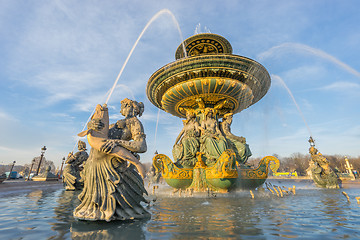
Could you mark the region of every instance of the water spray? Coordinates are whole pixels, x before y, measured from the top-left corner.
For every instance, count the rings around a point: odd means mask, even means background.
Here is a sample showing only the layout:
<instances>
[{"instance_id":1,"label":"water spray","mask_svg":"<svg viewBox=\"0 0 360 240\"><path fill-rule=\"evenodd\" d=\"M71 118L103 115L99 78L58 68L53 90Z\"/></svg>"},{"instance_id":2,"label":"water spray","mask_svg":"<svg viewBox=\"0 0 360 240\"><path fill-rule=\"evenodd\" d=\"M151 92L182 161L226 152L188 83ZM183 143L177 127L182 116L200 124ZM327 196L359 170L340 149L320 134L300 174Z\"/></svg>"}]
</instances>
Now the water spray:
<instances>
[{"instance_id":1,"label":"water spray","mask_svg":"<svg viewBox=\"0 0 360 240\"><path fill-rule=\"evenodd\" d=\"M156 149L156 145L157 143L156 144L157 136L158 125L160 113L160 109L158 109L157 118L155 131L154 142L154 148ZM155 151L155 155L158 154L157 150L156 150Z\"/></svg>"},{"instance_id":2,"label":"water spray","mask_svg":"<svg viewBox=\"0 0 360 240\"><path fill-rule=\"evenodd\" d=\"M309 133L311 138L312 138L312 134L308 124L307 123L303 114L292 93L283 80L280 76L272 74L271 77L274 79L278 80L283 86L287 91L294 103L303 121L304 122Z\"/></svg>"},{"instance_id":3,"label":"water spray","mask_svg":"<svg viewBox=\"0 0 360 240\"><path fill-rule=\"evenodd\" d=\"M162 14L166 14L170 15L178 30L181 40L185 57L187 57L186 50L183 42L183 38L181 30L179 24L174 15L170 10L166 9L162 9L153 16L148 22L140 34L133 46L124 63L113 85L110 90L106 93L107 97L105 101L105 104L107 104L124 70L131 56L139 41L140 40L147 29L152 23L154 21ZM95 111L95 107L93 111L91 114L85 124L82 131L84 131L87 125ZM77 140L72 151L73 153L77 145Z\"/></svg>"},{"instance_id":4,"label":"water spray","mask_svg":"<svg viewBox=\"0 0 360 240\"><path fill-rule=\"evenodd\" d=\"M118 82L121 75L122 75L123 71L127 64L132 54L138 43L142 37L145 32L152 23L154 21L161 15L164 14L169 14L171 17L174 23L175 23L180 35L181 40L184 52L184 56L187 57L183 40L182 31L181 33L180 27L174 15L170 10L166 9L162 9L153 16L148 22L140 34L132 48L125 61L113 85L107 98L105 102L107 104Z\"/></svg>"},{"instance_id":5,"label":"water spray","mask_svg":"<svg viewBox=\"0 0 360 240\"><path fill-rule=\"evenodd\" d=\"M342 193L347 199L347 202L350 203L350 199L348 195L344 190Z\"/></svg>"},{"instance_id":6,"label":"water spray","mask_svg":"<svg viewBox=\"0 0 360 240\"><path fill-rule=\"evenodd\" d=\"M312 54L312 55L320 57L329 61L337 65L342 68L346 71L359 78L360 78L360 72L351 67L333 56L319 49L316 49L311 47L304 44L296 43L284 43L277 46L273 47L266 51L260 54L258 58L262 60L273 55L275 51L282 49L300 50L302 52L306 52Z\"/></svg>"}]
</instances>

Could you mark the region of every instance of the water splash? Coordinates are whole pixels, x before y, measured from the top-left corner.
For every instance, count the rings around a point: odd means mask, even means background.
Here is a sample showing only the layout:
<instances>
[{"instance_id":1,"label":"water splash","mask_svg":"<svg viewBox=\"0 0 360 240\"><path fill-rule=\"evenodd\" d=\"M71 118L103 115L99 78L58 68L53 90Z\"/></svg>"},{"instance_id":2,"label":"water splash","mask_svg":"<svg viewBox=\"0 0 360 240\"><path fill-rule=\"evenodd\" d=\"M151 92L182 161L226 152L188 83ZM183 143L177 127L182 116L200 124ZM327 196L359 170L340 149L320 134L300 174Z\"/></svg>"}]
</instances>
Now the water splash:
<instances>
[{"instance_id":1,"label":"water splash","mask_svg":"<svg viewBox=\"0 0 360 240\"><path fill-rule=\"evenodd\" d=\"M309 53L327 60L335 64L344 69L344 70L357 77L360 78L360 72L351 67L333 56L321 50L313 48L307 45L296 43L284 43L277 46L275 46L264 52L258 55L258 60L262 61L263 60L270 57L275 54L275 52L283 50L300 50L300 51Z\"/></svg>"},{"instance_id":2,"label":"water splash","mask_svg":"<svg viewBox=\"0 0 360 240\"><path fill-rule=\"evenodd\" d=\"M199 22L195 28L194 35L200 34L203 33L201 29L201 25ZM204 32L207 33L211 33L210 29L208 29L205 25Z\"/></svg>"},{"instance_id":3,"label":"water splash","mask_svg":"<svg viewBox=\"0 0 360 240\"><path fill-rule=\"evenodd\" d=\"M116 86L116 88L120 88L121 86L121 88L126 90L131 96L132 101L133 100L136 100L135 96L133 92L127 85L123 84L120 84Z\"/></svg>"},{"instance_id":4,"label":"water splash","mask_svg":"<svg viewBox=\"0 0 360 240\"><path fill-rule=\"evenodd\" d=\"M119 80L131 56L138 43L147 29L157 18L163 14L167 14L170 15L177 28L178 31L181 39L182 45L184 52L184 56L187 57L186 50L185 48L182 33L179 24L174 15L170 10L166 9L162 9L153 16L148 22L140 34L129 53L111 89L106 93L107 97L105 101L106 105L107 104L113 92L116 87ZM95 107L93 111L91 114L85 124L82 131L84 131L87 125L95 111ZM130 91L133 98L135 101L135 97L134 95L129 88L126 88ZM75 145L72 151L72 153L75 149L78 141L76 141ZM156 134L155 137L156 139ZM80 139L79 137L78 140Z\"/></svg>"},{"instance_id":5,"label":"water splash","mask_svg":"<svg viewBox=\"0 0 360 240\"><path fill-rule=\"evenodd\" d=\"M184 52L184 56L187 57L186 50L185 52L185 47L183 42L183 38L181 30L177 20L176 19L174 15L170 10L166 9L162 9L153 16L148 22L144 28L135 42L132 48L123 65L114 83L106 100L105 103L108 103L109 100L119 80L119 79L131 56L139 41L142 37L145 32L152 23L153 22L160 16L163 14L168 14L170 15L178 30L181 40Z\"/></svg>"},{"instance_id":6,"label":"water splash","mask_svg":"<svg viewBox=\"0 0 360 240\"><path fill-rule=\"evenodd\" d=\"M158 109L157 118L155 131L154 142L154 149L156 152L156 146L157 142L156 144L157 137L157 133L159 120L160 114L160 108Z\"/></svg>"},{"instance_id":7,"label":"water splash","mask_svg":"<svg viewBox=\"0 0 360 240\"><path fill-rule=\"evenodd\" d=\"M301 110L294 97L292 93L281 77L277 75L271 74L271 78L280 82L285 89L286 89L294 103L303 121L304 122L311 137L313 136L305 118Z\"/></svg>"},{"instance_id":8,"label":"water splash","mask_svg":"<svg viewBox=\"0 0 360 240\"><path fill-rule=\"evenodd\" d=\"M95 106L92 112L85 123L82 130L81 129L81 133L83 130L84 132L87 126L87 122L88 123L95 112L96 108ZM75 137L76 141L74 146L71 152L73 153L74 152L79 140L82 138L76 135ZM102 98L100 102L102 102L109 93L110 91L109 89L107 92Z\"/></svg>"}]
</instances>

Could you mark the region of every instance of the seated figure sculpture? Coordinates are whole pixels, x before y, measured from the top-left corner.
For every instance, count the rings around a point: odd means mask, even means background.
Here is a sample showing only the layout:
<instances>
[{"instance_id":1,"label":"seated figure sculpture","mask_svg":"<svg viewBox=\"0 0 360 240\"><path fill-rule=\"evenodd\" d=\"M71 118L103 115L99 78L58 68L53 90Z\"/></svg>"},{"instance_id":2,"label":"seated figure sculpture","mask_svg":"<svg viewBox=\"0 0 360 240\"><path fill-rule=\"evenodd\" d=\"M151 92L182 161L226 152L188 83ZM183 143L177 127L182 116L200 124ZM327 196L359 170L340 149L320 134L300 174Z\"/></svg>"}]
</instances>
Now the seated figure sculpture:
<instances>
[{"instance_id":1,"label":"seated figure sculpture","mask_svg":"<svg viewBox=\"0 0 360 240\"><path fill-rule=\"evenodd\" d=\"M144 170L140 162L138 153L144 153L147 148L143 126L136 116L141 116L144 110L143 104L127 99L121 100L121 114L126 118L112 125L109 130L109 122L107 107L98 105L86 132L91 149L89 157L84 168L84 188L79 197L81 203L74 211L74 217L81 220L103 220L107 221L116 220L124 220L146 218L150 215L141 204L141 202L147 202L143 195L147 193L145 189L143 180L139 174L144 175ZM99 137L93 134L104 131L108 135Z\"/></svg>"},{"instance_id":2,"label":"seated figure sculpture","mask_svg":"<svg viewBox=\"0 0 360 240\"><path fill-rule=\"evenodd\" d=\"M216 161L225 150L228 149L227 143L225 138L219 129L219 125L217 120L214 115L214 110L211 108L204 108L204 118L201 123L201 127L199 127L201 131L200 144L200 152L202 152L206 158L206 165L210 165L215 163Z\"/></svg>"},{"instance_id":3,"label":"seated figure sculpture","mask_svg":"<svg viewBox=\"0 0 360 240\"><path fill-rule=\"evenodd\" d=\"M186 120L183 120L183 128L176 139L174 146L172 151L175 162L176 165L180 167L194 167L197 160L196 158L196 154L199 150L199 145L200 147L199 141L200 133L199 124L197 121L194 111L188 110L186 113Z\"/></svg>"},{"instance_id":4,"label":"seated figure sculpture","mask_svg":"<svg viewBox=\"0 0 360 240\"><path fill-rule=\"evenodd\" d=\"M237 162L242 164L246 163L248 159L252 154L250 150L249 146L246 142L246 139L243 137L239 137L231 133L231 126L233 118L233 113L229 113L224 115L222 122L220 124L220 128L222 132L225 136L227 140L228 145L230 149L234 150L236 157Z\"/></svg>"},{"instance_id":5,"label":"seated figure sculpture","mask_svg":"<svg viewBox=\"0 0 360 240\"><path fill-rule=\"evenodd\" d=\"M83 166L86 161L88 158L88 154L86 151L86 143L82 141L78 141L78 151L74 155L71 151L71 154L70 152L65 163L67 164L64 169L63 174L63 182L66 190L72 191L82 189L83 183L81 180L81 171L83 170Z\"/></svg>"}]
</instances>

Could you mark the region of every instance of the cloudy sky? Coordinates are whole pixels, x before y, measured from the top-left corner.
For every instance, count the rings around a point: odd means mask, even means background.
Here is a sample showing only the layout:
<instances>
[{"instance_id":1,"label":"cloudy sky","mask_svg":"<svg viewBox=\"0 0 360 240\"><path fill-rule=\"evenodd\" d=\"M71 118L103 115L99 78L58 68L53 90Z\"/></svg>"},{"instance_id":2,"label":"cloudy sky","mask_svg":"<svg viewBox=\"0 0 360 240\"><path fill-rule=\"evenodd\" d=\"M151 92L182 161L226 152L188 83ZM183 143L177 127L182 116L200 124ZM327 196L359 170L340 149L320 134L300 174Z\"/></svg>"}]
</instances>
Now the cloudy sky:
<instances>
[{"instance_id":1,"label":"cloudy sky","mask_svg":"<svg viewBox=\"0 0 360 240\"><path fill-rule=\"evenodd\" d=\"M260 62L272 76L272 85L266 96L253 106L234 116L232 133L246 137L254 157L261 157L275 153L285 157L297 152L307 154L309 145L308 138L312 134L319 150L324 154L337 154L358 157L360 153L360 13L360 0L293 0L264 1L238 0L228 1L164 0L94 1L0 0L0 164L7 164L15 161L19 164L30 163L33 158L40 155L40 150L45 144L47 148L45 156L59 167L62 158L74 149L77 139L76 135L83 129L96 104L105 102L107 93L114 83L132 47L149 20L162 9L169 9L175 17L185 39L195 34L196 26L202 32L210 32L224 36L232 45L234 54L245 56ZM122 118L119 112L121 99L128 97L145 103L145 111L141 119L147 135L148 152L142 155L142 161L150 163L155 151L171 156L171 148L182 126L182 120L161 111L157 122L158 110L148 100L145 91L148 78L159 68L175 60L175 52L181 40L177 25L170 13L164 11L148 27L129 60L108 103L112 122Z\"/></svg>"}]
</instances>

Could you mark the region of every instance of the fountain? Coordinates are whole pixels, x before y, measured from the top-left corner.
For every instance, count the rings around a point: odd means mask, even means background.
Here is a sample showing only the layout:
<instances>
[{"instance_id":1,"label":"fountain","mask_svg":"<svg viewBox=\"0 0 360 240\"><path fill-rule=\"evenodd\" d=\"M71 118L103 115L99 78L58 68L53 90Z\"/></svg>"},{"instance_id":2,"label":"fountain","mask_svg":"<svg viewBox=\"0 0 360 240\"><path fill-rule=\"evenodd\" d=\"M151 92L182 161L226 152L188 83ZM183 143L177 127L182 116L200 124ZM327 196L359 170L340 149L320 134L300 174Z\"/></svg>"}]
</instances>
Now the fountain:
<instances>
[{"instance_id":1,"label":"fountain","mask_svg":"<svg viewBox=\"0 0 360 240\"><path fill-rule=\"evenodd\" d=\"M315 147L315 143L314 139L310 136L309 141L310 145L309 152L311 155L311 159L309 169L310 167L311 173L311 177L313 180L316 186L323 188L340 188L341 186L341 180L335 171L330 167L329 162Z\"/></svg>"},{"instance_id":2,"label":"fountain","mask_svg":"<svg viewBox=\"0 0 360 240\"><path fill-rule=\"evenodd\" d=\"M215 34L204 33L193 36L185 40L177 49L175 55L176 61L168 64L158 70L149 78L147 86L147 95L152 104L164 111L181 118L186 118L183 122L184 126L176 140L173 150L174 163L168 156L159 153L153 157L153 165L157 173L161 173L166 182L177 191L186 189L198 192L213 191L226 192L236 188L243 188L254 189L263 184L267 178L269 163L278 161L275 157L271 156L264 157L257 168L251 168L246 162L251 153L245 138L233 135L230 128L233 114L238 113L259 101L267 92L270 87L271 79L266 69L256 61L245 57L232 54L232 45L223 37ZM184 45L186 54L182 49Z\"/></svg>"}]
</instances>

